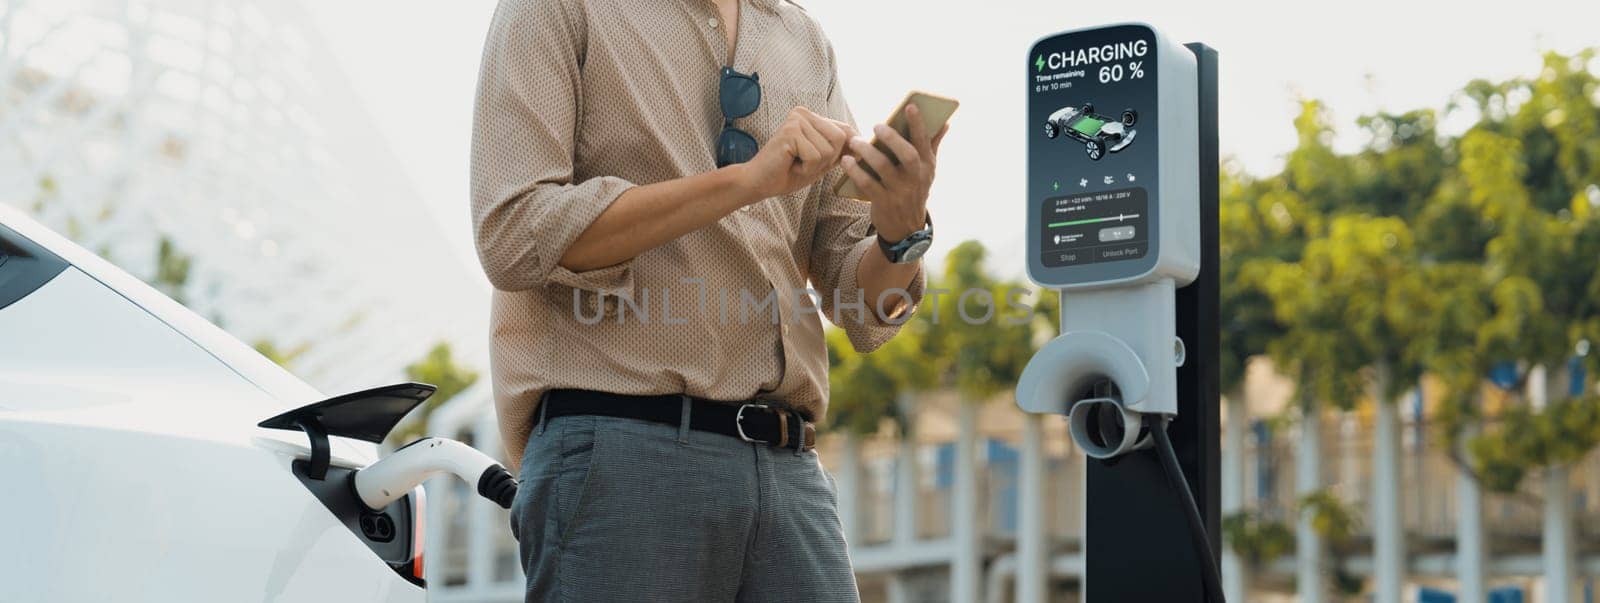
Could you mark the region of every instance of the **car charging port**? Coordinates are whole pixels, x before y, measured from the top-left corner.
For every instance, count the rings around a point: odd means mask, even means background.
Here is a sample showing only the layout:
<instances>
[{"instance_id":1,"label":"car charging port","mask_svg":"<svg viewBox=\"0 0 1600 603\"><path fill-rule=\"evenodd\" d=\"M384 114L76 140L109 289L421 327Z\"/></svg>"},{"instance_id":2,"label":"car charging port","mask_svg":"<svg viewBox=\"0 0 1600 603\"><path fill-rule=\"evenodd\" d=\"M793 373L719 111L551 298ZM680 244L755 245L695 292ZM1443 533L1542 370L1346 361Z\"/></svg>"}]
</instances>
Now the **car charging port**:
<instances>
[{"instance_id":1,"label":"car charging port","mask_svg":"<svg viewBox=\"0 0 1600 603\"><path fill-rule=\"evenodd\" d=\"M356 469L336 465L329 466L325 479L315 479L310 475L311 465L306 459L296 459L291 466L293 474L327 509L337 521L357 537L380 559L409 581L420 586L424 584L421 574L415 570L423 551L423 534L421 526L421 499L423 492L418 488L378 510L370 509L362 502L353 485Z\"/></svg>"},{"instance_id":2,"label":"car charging port","mask_svg":"<svg viewBox=\"0 0 1600 603\"><path fill-rule=\"evenodd\" d=\"M359 520L359 526L364 536L373 541L386 543L392 541L396 534L396 528L394 520L386 513L367 512L362 514Z\"/></svg>"}]
</instances>

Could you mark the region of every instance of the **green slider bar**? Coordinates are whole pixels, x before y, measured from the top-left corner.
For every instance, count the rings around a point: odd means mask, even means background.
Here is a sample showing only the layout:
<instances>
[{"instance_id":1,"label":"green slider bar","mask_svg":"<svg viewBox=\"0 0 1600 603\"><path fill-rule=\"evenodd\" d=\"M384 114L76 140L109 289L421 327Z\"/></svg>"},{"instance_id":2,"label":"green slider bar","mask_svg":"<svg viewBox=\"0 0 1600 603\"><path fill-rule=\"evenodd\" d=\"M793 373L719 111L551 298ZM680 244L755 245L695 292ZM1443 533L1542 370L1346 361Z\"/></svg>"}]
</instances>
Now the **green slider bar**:
<instances>
[{"instance_id":1,"label":"green slider bar","mask_svg":"<svg viewBox=\"0 0 1600 603\"><path fill-rule=\"evenodd\" d=\"M1063 222L1051 223L1046 226L1052 228L1113 221L1121 221L1126 218L1138 217L1136 216L1122 216L1114 216L1067 221Z\"/></svg>"}]
</instances>

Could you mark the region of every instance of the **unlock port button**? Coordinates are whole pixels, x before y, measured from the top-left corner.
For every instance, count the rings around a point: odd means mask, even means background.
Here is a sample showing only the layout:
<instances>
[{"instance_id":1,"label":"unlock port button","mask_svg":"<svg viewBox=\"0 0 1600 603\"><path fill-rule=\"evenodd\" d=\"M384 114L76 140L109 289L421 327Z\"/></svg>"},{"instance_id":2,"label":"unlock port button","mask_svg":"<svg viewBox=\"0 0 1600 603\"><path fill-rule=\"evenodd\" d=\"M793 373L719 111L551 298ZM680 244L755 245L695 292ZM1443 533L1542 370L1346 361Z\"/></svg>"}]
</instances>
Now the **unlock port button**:
<instances>
[{"instance_id":1,"label":"unlock port button","mask_svg":"<svg viewBox=\"0 0 1600 603\"><path fill-rule=\"evenodd\" d=\"M1098 240L1101 242L1111 242L1129 240L1135 236L1135 226L1129 225L1125 226L1111 227L1100 229L1098 233Z\"/></svg>"}]
</instances>

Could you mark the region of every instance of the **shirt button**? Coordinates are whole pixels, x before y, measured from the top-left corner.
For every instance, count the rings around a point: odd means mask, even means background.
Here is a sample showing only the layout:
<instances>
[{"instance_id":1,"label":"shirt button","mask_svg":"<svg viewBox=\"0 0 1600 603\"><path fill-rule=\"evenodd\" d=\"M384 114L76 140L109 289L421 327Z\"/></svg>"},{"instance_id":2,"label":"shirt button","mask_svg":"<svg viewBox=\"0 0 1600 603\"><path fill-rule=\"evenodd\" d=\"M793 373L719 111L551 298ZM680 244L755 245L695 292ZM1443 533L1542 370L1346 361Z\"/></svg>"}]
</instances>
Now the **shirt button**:
<instances>
[{"instance_id":1,"label":"shirt button","mask_svg":"<svg viewBox=\"0 0 1600 603\"><path fill-rule=\"evenodd\" d=\"M719 25L719 20L715 17L711 17L707 19L707 23L710 28L715 28Z\"/></svg>"}]
</instances>

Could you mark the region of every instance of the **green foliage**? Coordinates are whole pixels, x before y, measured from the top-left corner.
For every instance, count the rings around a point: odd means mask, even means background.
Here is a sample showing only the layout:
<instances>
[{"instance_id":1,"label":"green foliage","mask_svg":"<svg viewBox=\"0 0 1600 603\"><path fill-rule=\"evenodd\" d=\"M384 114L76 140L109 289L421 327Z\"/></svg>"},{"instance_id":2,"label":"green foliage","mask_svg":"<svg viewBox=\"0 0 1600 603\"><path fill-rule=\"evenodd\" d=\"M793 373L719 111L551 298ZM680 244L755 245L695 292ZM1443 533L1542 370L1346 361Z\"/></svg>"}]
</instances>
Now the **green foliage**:
<instances>
[{"instance_id":1,"label":"green foliage","mask_svg":"<svg viewBox=\"0 0 1600 603\"><path fill-rule=\"evenodd\" d=\"M867 434L876 432L881 419L887 417L895 419L898 424L903 420L895 403L896 398L901 394L901 387L893 375L883 367L891 357L905 358L902 351L907 345L901 338L909 339L914 336L906 332L888 343L875 354L862 354L855 352L843 330L831 329L825 334L830 362L830 426L854 433Z\"/></svg>"},{"instance_id":2,"label":"green foliage","mask_svg":"<svg viewBox=\"0 0 1600 603\"><path fill-rule=\"evenodd\" d=\"M302 344L289 349L281 349L276 342L268 339L262 339L255 342L252 346L256 351L280 366L287 368L300 356L310 348L307 344Z\"/></svg>"},{"instance_id":3,"label":"green foliage","mask_svg":"<svg viewBox=\"0 0 1600 603\"><path fill-rule=\"evenodd\" d=\"M1232 168L1223 172L1219 205L1219 260L1222 286L1220 292L1222 312L1220 372L1222 391L1233 391L1242 383L1248 358L1266 353L1269 343L1287 330L1274 313L1273 302L1266 288L1274 262L1293 261L1299 257L1308 232L1321 230L1320 216L1308 209L1298 195L1276 188L1273 182L1252 180Z\"/></svg>"},{"instance_id":4,"label":"green foliage","mask_svg":"<svg viewBox=\"0 0 1600 603\"><path fill-rule=\"evenodd\" d=\"M424 357L406 367L405 371L408 380L434 385L437 389L410 417L408 421L391 432L388 439L392 444L403 444L426 434L428 417L432 412L475 383L479 376L477 372L459 364L454 359L450 345L444 341L434 345Z\"/></svg>"},{"instance_id":5,"label":"green foliage","mask_svg":"<svg viewBox=\"0 0 1600 603\"><path fill-rule=\"evenodd\" d=\"M1276 319L1290 328L1268 345L1268 352L1319 399L1345 409L1353 406L1361 391L1361 368L1380 363L1395 367L1407 359L1397 354L1396 333L1403 325L1394 325L1398 296L1391 295L1390 287L1409 277L1404 259L1412 254L1413 240L1406 223L1398 218L1348 214L1334 217L1326 234L1308 241L1299 262L1274 262L1264 269L1265 290L1272 301ZM1400 310L1398 316L1407 315L1409 310Z\"/></svg>"},{"instance_id":6,"label":"green foliage","mask_svg":"<svg viewBox=\"0 0 1600 603\"><path fill-rule=\"evenodd\" d=\"M1439 132L1440 113L1427 109L1366 115L1356 121L1367 140L1357 153L1341 153L1333 148L1334 122L1324 105L1304 100L1294 126L1299 140L1279 173L1257 179L1228 171L1222 184L1223 387L1233 389L1248 357L1265 353L1302 386L1301 405L1348 408L1364 399L1374 376L1385 375L1383 399L1393 399L1425 372L1444 385L1437 417L1452 448L1466 423L1484 418L1477 402L1487 369L1498 361L1559 367L1581 347L1600 340L1600 112L1600 78L1589 71L1597 52L1590 50L1571 55L1547 53L1536 77L1469 82L1444 111L1467 111L1478 120L1459 137ZM1504 418L1508 426L1467 446L1488 480L1511 488L1528 469L1583 454L1598 443L1587 434L1583 405L1553 405L1543 414L1517 406ZM1600 372L1600 353L1583 359L1591 371Z\"/></svg>"},{"instance_id":7,"label":"green foliage","mask_svg":"<svg viewBox=\"0 0 1600 603\"><path fill-rule=\"evenodd\" d=\"M1524 406L1514 407L1501 416L1498 429L1473 440L1469 444L1477 474L1487 488L1495 492L1508 493L1515 492L1529 468L1569 464L1581 459L1600 442L1600 395L1551 402L1541 413Z\"/></svg>"},{"instance_id":8,"label":"green foliage","mask_svg":"<svg viewBox=\"0 0 1600 603\"><path fill-rule=\"evenodd\" d=\"M1462 95L1484 116L1460 141L1461 166L1448 193L1479 216L1482 265L1488 318L1479 327L1474 348L1481 361L1519 361L1526 366L1558 366L1595 340L1600 283L1600 221L1593 210L1600 205L1600 128L1600 107L1596 104L1597 78L1585 68L1595 56L1592 50L1568 56L1548 52L1537 77L1497 83L1476 81ZM1472 468L1491 490L1513 492L1531 469L1577 460L1599 443L1594 399L1551 400L1542 412L1515 404L1502 414L1498 428L1466 443ZM1468 420L1476 415L1471 408L1453 413ZM1593 371L1596 359L1584 359Z\"/></svg>"},{"instance_id":9,"label":"green foliage","mask_svg":"<svg viewBox=\"0 0 1600 603\"><path fill-rule=\"evenodd\" d=\"M52 174L46 173L41 175L36 183L37 193L31 204L31 210L35 212L42 212L48 204L58 200L60 193L60 184Z\"/></svg>"},{"instance_id":10,"label":"green foliage","mask_svg":"<svg viewBox=\"0 0 1600 603\"><path fill-rule=\"evenodd\" d=\"M1239 511L1224 517L1221 524L1223 537L1233 551L1252 566L1258 566L1289 554L1294 550L1296 541L1293 529L1284 522L1268 518L1259 513L1250 511Z\"/></svg>"},{"instance_id":11,"label":"green foliage","mask_svg":"<svg viewBox=\"0 0 1600 603\"><path fill-rule=\"evenodd\" d=\"M1353 538L1361 528L1361 523L1354 509L1343 501L1329 489L1325 488L1304 495L1299 502L1299 512L1309 519L1312 530L1327 542L1331 551L1330 561L1333 574L1333 585L1338 593L1347 597L1358 595L1364 588L1364 579L1347 569L1345 561L1352 546Z\"/></svg>"},{"instance_id":12,"label":"green foliage","mask_svg":"<svg viewBox=\"0 0 1600 603\"><path fill-rule=\"evenodd\" d=\"M145 276L146 282L168 297L181 304L188 305L188 288L193 260L192 256L180 250L168 234L158 233L155 249L155 271ZM117 205L114 200L108 200L96 207L84 208L70 206L62 222L57 228L65 236L92 250L95 254L113 263L120 264L112 252L109 243L102 241L97 245L92 241L85 240L91 233L101 229L115 217ZM36 193L27 208L35 214L44 213L53 205L61 203L62 183L52 174L44 173L35 182ZM86 208L93 211L79 211Z\"/></svg>"},{"instance_id":13,"label":"green foliage","mask_svg":"<svg viewBox=\"0 0 1600 603\"><path fill-rule=\"evenodd\" d=\"M952 291L954 312L929 330L929 336L942 339L940 347L950 353L950 364L945 380L970 400L981 400L1012 387L1032 354L1033 325L1031 319L1032 306L1019 304L1021 297L1008 298L1013 292L1022 290L1021 283L998 281L983 266L987 251L977 241L966 241L954 248L947 257L945 271L937 286Z\"/></svg>"},{"instance_id":14,"label":"green foliage","mask_svg":"<svg viewBox=\"0 0 1600 603\"><path fill-rule=\"evenodd\" d=\"M1415 192L1433 190L1443 178L1451 160L1450 149L1440 144L1440 135L1436 129L1437 113L1429 108L1397 114L1385 113L1362 117L1356 122L1368 135L1367 146L1353 159L1359 174L1355 195L1363 204L1360 209L1377 215L1416 216L1428 202L1428 197Z\"/></svg>"},{"instance_id":15,"label":"green foliage","mask_svg":"<svg viewBox=\"0 0 1600 603\"><path fill-rule=\"evenodd\" d=\"M830 362L830 425L858 433L875 433L882 418L893 418L902 428L906 425L895 400L902 395L946 387L958 391L970 403L1010 390L1042 338L1054 335L1058 321L1058 296L1037 294L1019 282L998 279L985 267L986 249L974 240L958 244L946 257L944 271L930 280L922 303L897 336L872 353L856 353L843 331L831 328L826 337Z\"/></svg>"},{"instance_id":16,"label":"green foliage","mask_svg":"<svg viewBox=\"0 0 1600 603\"><path fill-rule=\"evenodd\" d=\"M1303 495L1299 502L1299 512L1310 517L1312 529L1316 534L1337 546L1350 540L1360 528L1360 521L1354 510L1329 489L1325 488Z\"/></svg>"},{"instance_id":17,"label":"green foliage","mask_svg":"<svg viewBox=\"0 0 1600 603\"><path fill-rule=\"evenodd\" d=\"M179 251L169 236L163 236L158 240L156 272L150 284L180 304L187 304L186 287L189 279L192 263L192 256Z\"/></svg>"}]
</instances>

